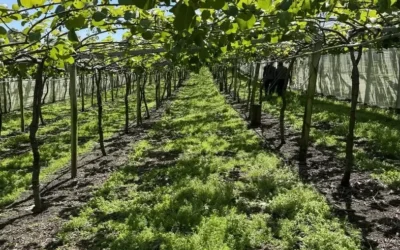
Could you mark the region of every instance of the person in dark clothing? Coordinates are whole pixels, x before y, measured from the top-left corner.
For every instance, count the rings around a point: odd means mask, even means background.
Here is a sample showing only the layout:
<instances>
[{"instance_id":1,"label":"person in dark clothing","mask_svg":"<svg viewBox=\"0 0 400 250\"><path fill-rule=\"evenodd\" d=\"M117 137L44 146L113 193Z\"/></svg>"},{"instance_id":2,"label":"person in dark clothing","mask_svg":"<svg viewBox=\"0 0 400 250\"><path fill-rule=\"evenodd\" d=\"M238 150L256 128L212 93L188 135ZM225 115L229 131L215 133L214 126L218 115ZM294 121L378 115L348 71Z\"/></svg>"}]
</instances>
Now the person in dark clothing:
<instances>
[{"instance_id":1,"label":"person in dark clothing","mask_svg":"<svg viewBox=\"0 0 400 250\"><path fill-rule=\"evenodd\" d=\"M282 96L284 88L287 82L288 78L288 69L283 64L283 62L279 62L278 65L276 72L276 87L278 96Z\"/></svg>"},{"instance_id":2,"label":"person in dark clothing","mask_svg":"<svg viewBox=\"0 0 400 250\"><path fill-rule=\"evenodd\" d=\"M265 95L267 95L269 94L272 83L275 81L276 73L276 69L272 62L270 62L264 67L263 78L265 91Z\"/></svg>"}]
</instances>

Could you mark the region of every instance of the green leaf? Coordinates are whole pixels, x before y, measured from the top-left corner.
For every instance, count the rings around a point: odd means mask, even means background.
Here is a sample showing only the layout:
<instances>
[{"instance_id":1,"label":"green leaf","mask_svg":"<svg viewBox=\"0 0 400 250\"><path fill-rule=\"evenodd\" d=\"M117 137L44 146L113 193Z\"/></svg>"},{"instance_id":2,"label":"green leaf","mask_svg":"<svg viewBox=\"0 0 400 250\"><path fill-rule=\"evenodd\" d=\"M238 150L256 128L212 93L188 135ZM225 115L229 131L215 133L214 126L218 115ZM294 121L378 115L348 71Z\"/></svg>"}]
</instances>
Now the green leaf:
<instances>
[{"instance_id":1,"label":"green leaf","mask_svg":"<svg viewBox=\"0 0 400 250\"><path fill-rule=\"evenodd\" d=\"M54 47L50 50L50 54L49 54L51 59L56 60L58 59L58 55L57 57L58 52L56 47Z\"/></svg>"},{"instance_id":2,"label":"green leaf","mask_svg":"<svg viewBox=\"0 0 400 250\"><path fill-rule=\"evenodd\" d=\"M223 0L213 0L213 2L211 4L212 8L218 10L223 8L225 4L225 1Z\"/></svg>"},{"instance_id":3,"label":"green leaf","mask_svg":"<svg viewBox=\"0 0 400 250\"><path fill-rule=\"evenodd\" d=\"M256 21L256 19L254 15L250 13L241 13L237 16L236 21L239 27L242 31L248 29L252 28L254 25Z\"/></svg>"},{"instance_id":4,"label":"green leaf","mask_svg":"<svg viewBox=\"0 0 400 250\"><path fill-rule=\"evenodd\" d=\"M292 4L292 0L283 0L280 5L279 8L285 11L287 11L289 9Z\"/></svg>"},{"instance_id":5,"label":"green leaf","mask_svg":"<svg viewBox=\"0 0 400 250\"><path fill-rule=\"evenodd\" d=\"M28 41L31 42L36 42L40 40L41 36L41 35L40 31L37 31L29 33L28 37Z\"/></svg>"},{"instance_id":6,"label":"green leaf","mask_svg":"<svg viewBox=\"0 0 400 250\"><path fill-rule=\"evenodd\" d=\"M339 13L338 18L337 20L341 22L344 22L348 20L349 16L346 14L340 14Z\"/></svg>"},{"instance_id":7,"label":"green leaf","mask_svg":"<svg viewBox=\"0 0 400 250\"><path fill-rule=\"evenodd\" d=\"M257 4L259 8L263 9L264 10L268 10L270 8L271 4L271 0L258 0Z\"/></svg>"},{"instance_id":8,"label":"green leaf","mask_svg":"<svg viewBox=\"0 0 400 250\"><path fill-rule=\"evenodd\" d=\"M55 11L55 12L59 18L61 18L65 16L67 14L62 12L66 11L65 10L65 7L62 5L58 5Z\"/></svg>"},{"instance_id":9,"label":"green leaf","mask_svg":"<svg viewBox=\"0 0 400 250\"><path fill-rule=\"evenodd\" d=\"M367 19L368 14L367 11L361 11L360 14L360 18L359 18L361 22L365 22Z\"/></svg>"},{"instance_id":10,"label":"green leaf","mask_svg":"<svg viewBox=\"0 0 400 250\"><path fill-rule=\"evenodd\" d=\"M85 7L85 5L84 1L79 0L75 0L73 4L76 9L81 9Z\"/></svg>"},{"instance_id":11,"label":"green leaf","mask_svg":"<svg viewBox=\"0 0 400 250\"><path fill-rule=\"evenodd\" d=\"M68 39L73 42L79 42L79 40L77 36L75 31L74 30L70 30L68 33Z\"/></svg>"},{"instance_id":12,"label":"green leaf","mask_svg":"<svg viewBox=\"0 0 400 250\"><path fill-rule=\"evenodd\" d=\"M226 31L230 29L230 24L231 24L229 20L225 20L220 26L221 30Z\"/></svg>"},{"instance_id":13,"label":"green leaf","mask_svg":"<svg viewBox=\"0 0 400 250\"><path fill-rule=\"evenodd\" d=\"M147 40L151 40L152 39L154 35L153 32L149 31L147 31L143 33L142 34L143 39Z\"/></svg>"},{"instance_id":14,"label":"green leaf","mask_svg":"<svg viewBox=\"0 0 400 250\"><path fill-rule=\"evenodd\" d=\"M311 9L311 5L310 0L304 0L303 8L304 10L308 10Z\"/></svg>"},{"instance_id":15,"label":"green leaf","mask_svg":"<svg viewBox=\"0 0 400 250\"><path fill-rule=\"evenodd\" d=\"M65 62L69 64L73 64L75 62L74 58L70 56L69 58L65 59Z\"/></svg>"},{"instance_id":16,"label":"green leaf","mask_svg":"<svg viewBox=\"0 0 400 250\"><path fill-rule=\"evenodd\" d=\"M204 60L208 59L210 55L207 49L203 48L202 48L199 53L199 58L203 60Z\"/></svg>"},{"instance_id":17,"label":"green leaf","mask_svg":"<svg viewBox=\"0 0 400 250\"><path fill-rule=\"evenodd\" d=\"M126 11L124 14L124 19L128 21L134 18L135 18L135 13L129 10L130 11Z\"/></svg>"},{"instance_id":18,"label":"green leaf","mask_svg":"<svg viewBox=\"0 0 400 250\"><path fill-rule=\"evenodd\" d=\"M2 26L0 26L0 35L6 35L7 34L7 30Z\"/></svg>"},{"instance_id":19,"label":"green leaf","mask_svg":"<svg viewBox=\"0 0 400 250\"><path fill-rule=\"evenodd\" d=\"M284 11L279 13L278 12L277 16L279 20L279 25L283 28L287 28L287 27L290 23L292 19L292 15L288 12L286 11Z\"/></svg>"},{"instance_id":20,"label":"green leaf","mask_svg":"<svg viewBox=\"0 0 400 250\"><path fill-rule=\"evenodd\" d=\"M17 21L22 19L22 16L19 14L15 14L11 16L10 17L10 18Z\"/></svg>"},{"instance_id":21,"label":"green leaf","mask_svg":"<svg viewBox=\"0 0 400 250\"><path fill-rule=\"evenodd\" d=\"M104 15L108 16L110 12L110 10L106 8L102 8L101 11Z\"/></svg>"},{"instance_id":22,"label":"green leaf","mask_svg":"<svg viewBox=\"0 0 400 250\"><path fill-rule=\"evenodd\" d=\"M130 29L131 34L136 34L137 32L137 28L134 26L133 25Z\"/></svg>"},{"instance_id":23,"label":"green leaf","mask_svg":"<svg viewBox=\"0 0 400 250\"><path fill-rule=\"evenodd\" d=\"M238 24L236 23L232 23L231 26L232 26L228 31L227 29L226 34L233 34L237 33L238 28Z\"/></svg>"},{"instance_id":24,"label":"green leaf","mask_svg":"<svg viewBox=\"0 0 400 250\"><path fill-rule=\"evenodd\" d=\"M145 29L149 28L151 24L151 20L147 19L141 19L139 23L141 27L143 27Z\"/></svg>"},{"instance_id":25,"label":"green leaf","mask_svg":"<svg viewBox=\"0 0 400 250\"><path fill-rule=\"evenodd\" d=\"M275 36L272 36L270 42L274 44L274 43L278 43L279 42L279 38L276 34Z\"/></svg>"},{"instance_id":26,"label":"green leaf","mask_svg":"<svg viewBox=\"0 0 400 250\"><path fill-rule=\"evenodd\" d=\"M84 27L86 19L85 18L83 15L77 15L79 16L75 16L67 20L65 25L68 30L75 29L80 29Z\"/></svg>"},{"instance_id":27,"label":"green leaf","mask_svg":"<svg viewBox=\"0 0 400 250\"><path fill-rule=\"evenodd\" d=\"M202 10L201 16L204 21L208 20L211 16L211 14L209 10L204 10L203 12Z\"/></svg>"},{"instance_id":28,"label":"green leaf","mask_svg":"<svg viewBox=\"0 0 400 250\"><path fill-rule=\"evenodd\" d=\"M236 16L238 13L238 8L235 6L229 6L228 10L226 12L227 15L230 16Z\"/></svg>"},{"instance_id":29,"label":"green leaf","mask_svg":"<svg viewBox=\"0 0 400 250\"><path fill-rule=\"evenodd\" d=\"M172 9L171 11L175 14L175 18L173 22L175 29L179 31L183 31L185 30L191 33L191 28L193 25L194 20L195 22L195 15L196 15L193 7L185 5L181 0L180 2L175 5Z\"/></svg>"},{"instance_id":30,"label":"green leaf","mask_svg":"<svg viewBox=\"0 0 400 250\"><path fill-rule=\"evenodd\" d=\"M242 45L246 46L250 46L251 44L251 40L242 40Z\"/></svg>"},{"instance_id":31,"label":"green leaf","mask_svg":"<svg viewBox=\"0 0 400 250\"><path fill-rule=\"evenodd\" d=\"M94 13L92 17L96 22L99 22L105 19L106 17L106 15L102 12L97 11L97 12Z\"/></svg>"},{"instance_id":32,"label":"green leaf","mask_svg":"<svg viewBox=\"0 0 400 250\"><path fill-rule=\"evenodd\" d=\"M242 9L245 8L252 3L252 0L239 0L237 4L238 7Z\"/></svg>"},{"instance_id":33,"label":"green leaf","mask_svg":"<svg viewBox=\"0 0 400 250\"><path fill-rule=\"evenodd\" d=\"M33 5L32 1L30 0L19 0L20 5L23 7L27 8L31 8Z\"/></svg>"}]
</instances>

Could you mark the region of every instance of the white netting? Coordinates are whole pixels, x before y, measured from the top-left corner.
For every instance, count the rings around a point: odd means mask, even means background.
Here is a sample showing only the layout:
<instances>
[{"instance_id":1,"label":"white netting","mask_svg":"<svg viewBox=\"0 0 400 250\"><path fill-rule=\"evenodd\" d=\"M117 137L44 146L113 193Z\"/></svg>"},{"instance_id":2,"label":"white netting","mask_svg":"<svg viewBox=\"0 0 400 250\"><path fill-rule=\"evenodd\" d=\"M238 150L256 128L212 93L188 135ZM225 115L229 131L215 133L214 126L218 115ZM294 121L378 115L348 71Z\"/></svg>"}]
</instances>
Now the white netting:
<instances>
[{"instance_id":1,"label":"white netting","mask_svg":"<svg viewBox=\"0 0 400 250\"><path fill-rule=\"evenodd\" d=\"M364 51L359 65L360 77L360 89L359 102L382 107L395 107L400 108L400 98L398 98L399 88L399 78L400 70L399 66L400 60L400 50L392 48L379 53L373 49ZM317 92L326 95L334 96L340 99L350 99L351 91L351 78L352 64L349 54L341 54L337 55L323 55L320 60L319 71L317 82ZM294 67L292 89L306 90L309 77L309 58L297 58ZM249 70L249 66L242 66L241 70L245 72ZM262 70L260 70L260 80L262 77ZM260 67L264 68L264 64Z\"/></svg>"}]
</instances>

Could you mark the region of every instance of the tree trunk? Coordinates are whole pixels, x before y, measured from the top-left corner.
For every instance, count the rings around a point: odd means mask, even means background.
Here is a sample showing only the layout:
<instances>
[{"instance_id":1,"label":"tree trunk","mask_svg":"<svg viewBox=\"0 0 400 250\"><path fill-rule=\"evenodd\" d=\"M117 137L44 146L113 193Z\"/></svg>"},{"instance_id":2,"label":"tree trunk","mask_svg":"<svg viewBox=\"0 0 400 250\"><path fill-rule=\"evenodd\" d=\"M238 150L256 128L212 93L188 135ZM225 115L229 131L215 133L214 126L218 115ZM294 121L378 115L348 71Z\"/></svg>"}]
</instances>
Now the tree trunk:
<instances>
[{"instance_id":1,"label":"tree trunk","mask_svg":"<svg viewBox=\"0 0 400 250\"><path fill-rule=\"evenodd\" d=\"M48 81L46 80L48 80L47 76L45 76L43 81L42 83L44 88L45 83L46 85L46 93L39 108L40 125L42 126L46 125L46 124L43 117L42 108L42 104L44 104L46 96L47 96L49 88L48 85Z\"/></svg>"},{"instance_id":2,"label":"tree trunk","mask_svg":"<svg viewBox=\"0 0 400 250\"><path fill-rule=\"evenodd\" d=\"M33 155L32 174L32 178L31 182L32 186L34 201L34 211L42 211L42 204L40 192L40 183L39 179L40 173L40 160L39 145L36 136L37 130L38 132L39 122L40 110L43 92L43 74L45 58L38 65L36 76L36 80L34 89L34 93L32 109L32 120L30 126L30 132L29 137Z\"/></svg>"},{"instance_id":3,"label":"tree trunk","mask_svg":"<svg viewBox=\"0 0 400 250\"><path fill-rule=\"evenodd\" d=\"M155 89L156 93L156 109L157 109L161 106L160 93L161 77L160 73L156 73L155 77L156 91Z\"/></svg>"},{"instance_id":4,"label":"tree trunk","mask_svg":"<svg viewBox=\"0 0 400 250\"><path fill-rule=\"evenodd\" d=\"M46 87L46 91L43 98L42 103L43 104L45 104L46 100L49 90L49 82L46 76L44 82Z\"/></svg>"},{"instance_id":5,"label":"tree trunk","mask_svg":"<svg viewBox=\"0 0 400 250\"><path fill-rule=\"evenodd\" d=\"M10 89L11 89L10 85L10 81L12 81L10 80L8 81L7 82L7 87L8 103L8 110L9 114L11 112L12 104Z\"/></svg>"},{"instance_id":6,"label":"tree trunk","mask_svg":"<svg viewBox=\"0 0 400 250\"><path fill-rule=\"evenodd\" d=\"M116 78L115 87L116 87L115 98L118 99L118 93L120 85L119 80L120 82L119 74L116 74Z\"/></svg>"},{"instance_id":7,"label":"tree trunk","mask_svg":"<svg viewBox=\"0 0 400 250\"><path fill-rule=\"evenodd\" d=\"M255 105L255 98L257 91L258 86L260 85L259 82L260 82L258 78L260 67L260 63L256 63L256 68L252 84L251 98L250 103L252 107L250 110L249 115L250 119L253 120L253 116L261 116L258 114L253 113L256 112L261 112L261 109L257 109L253 108L253 105ZM255 123L254 125L256 125Z\"/></svg>"},{"instance_id":8,"label":"tree trunk","mask_svg":"<svg viewBox=\"0 0 400 250\"><path fill-rule=\"evenodd\" d=\"M300 145L299 158L300 162L306 162L308 148L310 128L311 128L311 123L313 103L316 87L318 72L318 68L321 54L320 52L312 55L310 65L310 74L308 87L307 92L307 98L305 108L304 116L303 120L302 133L300 141ZM314 46L313 51L319 51L322 46L322 42L317 42Z\"/></svg>"},{"instance_id":9,"label":"tree trunk","mask_svg":"<svg viewBox=\"0 0 400 250\"><path fill-rule=\"evenodd\" d=\"M70 97L71 119L71 178L73 179L77 177L77 159L78 137L78 124L77 120L78 118L78 114L76 90L76 84L77 78L76 65L75 63L70 66L70 87L69 85L70 93ZM81 86L81 90L83 85L83 74L80 78ZM84 102L82 99L82 113L84 110ZM83 100L84 97L84 93L82 89L81 94Z\"/></svg>"},{"instance_id":10,"label":"tree trunk","mask_svg":"<svg viewBox=\"0 0 400 250\"><path fill-rule=\"evenodd\" d=\"M260 126L261 124L261 108L262 106L258 104L251 104L250 109L251 114L252 114L250 118L250 125L254 127Z\"/></svg>"},{"instance_id":11,"label":"tree trunk","mask_svg":"<svg viewBox=\"0 0 400 250\"><path fill-rule=\"evenodd\" d=\"M167 72L166 74L165 72L164 79L165 81L164 86L163 93L161 97L161 100L164 100L165 94L168 87L167 88L168 82Z\"/></svg>"},{"instance_id":12,"label":"tree trunk","mask_svg":"<svg viewBox=\"0 0 400 250\"><path fill-rule=\"evenodd\" d=\"M91 95L91 106L95 105L94 104L94 92L95 78L95 74L94 72L92 76L92 80Z\"/></svg>"},{"instance_id":13,"label":"tree trunk","mask_svg":"<svg viewBox=\"0 0 400 250\"><path fill-rule=\"evenodd\" d=\"M228 91L228 68L226 67L224 67L223 74L224 86L224 90L226 94Z\"/></svg>"},{"instance_id":14,"label":"tree trunk","mask_svg":"<svg viewBox=\"0 0 400 250\"><path fill-rule=\"evenodd\" d=\"M1 137L2 127L2 117L3 113L2 109L1 96L0 94L0 135Z\"/></svg>"},{"instance_id":15,"label":"tree trunk","mask_svg":"<svg viewBox=\"0 0 400 250\"><path fill-rule=\"evenodd\" d=\"M149 119L150 117L150 115L146 99L145 92L145 88L147 80L147 75L144 76L143 85L141 89L141 95L145 106L146 114L146 119Z\"/></svg>"},{"instance_id":16,"label":"tree trunk","mask_svg":"<svg viewBox=\"0 0 400 250\"><path fill-rule=\"evenodd\" d=\"M178 89L177 88L176 75L176 70L173 70L173 76L174 90Z\"/></svg>"},{"instance_id":17,"label":"tree trunk","mask_svg":"<svg viewBox=\"0 0 400 250\"><path fill-rule=\"evenodd\" d=\"M179 68L177 73L178 75L178 87L177 85L178 88L181 87L182 83L182 73L180 69Z\"/></svg>"},{"instance_id":18,"label":"tree trunk","mask_svg":"<svg viewBox=\"0 0 400 250\"><path fill-rule=\"evenodd\" d=\"M107 75L105 75L103 87L104 87L105 98L105 102L107 102L107 84L108 82Z\"/></svg>"},{"instance_id":19,"label":"tree trunk","mask_svg":"<svg viewBox=\"0 0 400 250\"><path fill-rule=\"evenodd\" d=\"M223 73L223 68L221 67L220 66L218 71L217 72L217 76L219 77L217 77L219 85L219 88L220 92L223 92L224 90Z\"/></svg>"},{"instance_id":20,"label":"tree trunk","mask_svg":"<svg viewBox=\"0 0 400 250\"><path fill-rule=\"evenodd\" d=\"M131 74L130 76L132 77L131 80L131 85L129 89L129 94L131 95L134 91L134 82L137 80L135 75ZM127 83L127 79L125 79L125 84Z\"/></svg>"},{"instance_id":21,"label":"tree trunk","mask_svg":"<svg viewBox=\"0 0 400 250\"><path fill-rule=\"evenodd\" d=\"M237 98L237 92L238 88L237 83L238 78L237 73L238 70L237 65L237 60L236 58L235 63L233 67L233 73L232 75L234 83L233 88L233 100L236 100Z\"/></svg>"},{"instance_id":22,"label":"tree trunk","mask_svg":"<svg viewBox=\"0 0 400 250\"><path fill-rule=\"evenodd\" d=\"M7 113L7 96L6 85L6 81L4 78L2 82L3 84L2 83L3 87L3 99L4 113Z\"/></svg>"},{"instance_id":23,"label":"tree trunk","mask_svg":"<svg viewBox=\"0 0 400 250\"><path fill-rule=\"evenodd\" d=\"M81 95L81 112L84 112L85 108L85 96L84 83L85 85L84 80L84 76L82 73L79 77L79 83ZM76 84L76 80L74 81ZM76 79L76 77L77 76L75 76L75 78ZM76 70L76 68L74 69ZM76 72L75 73L75 74L76 75ZM72 80L72 77L71 78Z\"/></svg>"},{"instance_id":24,"label":"tree trunk","mask_svg":"<svg viewBox=\"0 0 400 250\"><path fill-rule=\"evenodd\" d=\"M132 77L128 74L130 73L125 73L126 84L125 85L126 90L125 91L124 101L125 105L125 133L127 134L129 131L129 102L128 100L130 88L131 78Z\"/></svg>"},{"instance_id":25,"label":"tree trunk","mask_svg":"<svg viewBox=\"0 0 400 250\"><path fill-rule=\"evenodd\" d=\"M56 88L55 80L53 77L52 82L52 103L55 103L56 101L56 91L55 87Z\"/></svg>"},{"instance_id":26,"label":"tree trunk","mask_svg":"<svg viewBox=\"0 0 400 250\"><path fill-rule=\"evenodd\" d=\"M100 148L103 156L106 156L106 153L104 145L103 129L102 124L102 115L103 109L102 105L101 86L101 79L102 81L101 75L101 71L99 70L97 70L96 77L96 88L97 96L98 116L98 128L99 138Z\"/></svg>"},{"instance_id":27,"label":"tree trunk","mask_svg":"<svg viewBox=\"0 0 400 250\"><path fill-rule=\"evenodd\" d=\"M66 95L68 87L68 81L67 76L65 76L64 83L65 86L64 91L63 100L66 100Z\"/></svg>"},{"instance_id":28,"label":"tree trunk","mask_svg":"<svg viewBox=\"0 0 400 250\"><path fill-rule=\"evenodd\" d=\"M232 95L232 88L234 84L234 74L235 74L234 72L235 66L232 66L231 71L231 81L229 85L228 91L229 95L233 96Z\"/></svg>"},{"instance_id":29,"label":"tree trunk","mask_svg":"<svg viewBox=\"0 0 400 250\"><path fill-rule=\"evenodd\" d=\"M350 114L349 125L349 130L347 135L346 148L346 162L345 169L343 177L341 181L341 185L345 187L350 187L350 179L354 161L353 148L354 150L354 132L356 120L356 113L359 91L359 86L360 82L359 77L359 72L358 65L361 58L362 52L362 45L358 49L358 54L356 59L355 54L354 48L349 48L352 64L352 93Z\"/></svg>"},{"instance_id":30,"label":"tree trunk","mask_svg":"<svg viewBox=\"0 0 400 250\"><path fill-rule=\"evenodd\" d=\"M236 77L238 81L238 83L236 93L236 99L239 104L241 100L240 99L240 93L242 82L239 78L238 76ZM237 75L239 74L240 64L238 64L238 66L236 72Z\"/></svg>"},{"instance_id":31,"label":"tree trunk","mask_svg":"<svg viewBox=\"0 0 400 250\"><path fill-rule=\"evenodd\" d=\"M141 82L142 76L139 76L137 80L137 86L136 90L137 94L137 126L140 126L142 124L141 107Z\"/></svg>"},{"instance_id":32,"label":"tree trunk","mask_svg":"<svg viewBox=\"0 0 400 250\"><path fill-rule=\"evenodd\" d=\"M171 97L172 91L172 72L170 71L172 69L168 69L170 70L167 72L167 83L168 81L167 88L167 98Z\"/></svg>"},{"instance_id":33,"label":"tree trunk","mask_svg":"<svg viewBox=\"0 0 400 250\"><path fill-rule=\"evenodd\" d=\"M19 95L20 113L20 126L21 132L24 132L25 130L24 111L24 106L23 91L22 80L23 82L22 76L19 75L18 78L18 91Z\"/></svg>"},{"instance_id":34,"label":"tree trunk","mask_svg":"<svg viewBox=\"0 0 400 250\"><path fill-rule=\"evenodd\" d=\"M295 60L297 59L293 58L290 63L288 70L288 75L284 78L286 79L283 87L282 94L282 105L280 111L280 115L279 119L280 123L279 122L280 128L280 136L281 144L285 144L285 125L284 121L285 117L285 111L287 106L287 102L286 95L287 91L286 91L288 84L289 81L292 81L292 74L293 66L295 62ZM295 54L297 55L299 51Z\"/></svg>"},{"instance_id":35,"label":"tree trunk","mask_svg":"<svg viewBox=\"0 0 400 250\"><path fill-rule=\"evenodd\" d=\"M250 64L250 70L249 77L247 83L248 91L246 107L245 113L246 111L246 114L249 110L251 94L251 86L253 70L253 64Z\"/></svg>"},{"instance_id":36,"label":"tree trunk","mask_svg":"<svg viewBox=\"0 0 400 250\"><path fill-rule=\"evenodd\" d=\"M111 72L109 76L110 80L111 94L111 99L113 103L114 101L114 81L112 73Z\"/></svg>"}]
</instances>

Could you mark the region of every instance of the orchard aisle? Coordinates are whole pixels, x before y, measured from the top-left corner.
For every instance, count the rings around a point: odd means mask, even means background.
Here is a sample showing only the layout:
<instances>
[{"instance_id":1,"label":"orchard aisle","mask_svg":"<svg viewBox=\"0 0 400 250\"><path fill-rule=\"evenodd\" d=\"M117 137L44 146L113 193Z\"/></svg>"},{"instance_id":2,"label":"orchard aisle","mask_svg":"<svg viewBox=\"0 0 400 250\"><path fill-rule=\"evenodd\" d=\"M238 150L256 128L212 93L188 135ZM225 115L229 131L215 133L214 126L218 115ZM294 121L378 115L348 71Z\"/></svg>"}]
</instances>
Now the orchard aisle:
<instances>
[{"instance_id":1,"label":"orchard aisle","mask_svg":"<svg viewBox=\"0 0 400 250\"><path fill-rule=\"evenodd\" d=\"M111 177L84 208L65 225L59 235L60 249L280 249L360 249L360 233L349 227L348 223L341 221L333 216L324 198L308 185L302 184L294 173L284 167L276 156L264 151L256 134L248 129L243 121L214 86L209 72L203 69L199 75L193 75L164 116L150 131L147 138L136 143L126 166L115 173Z\"/></svg>"}]
</instances>

